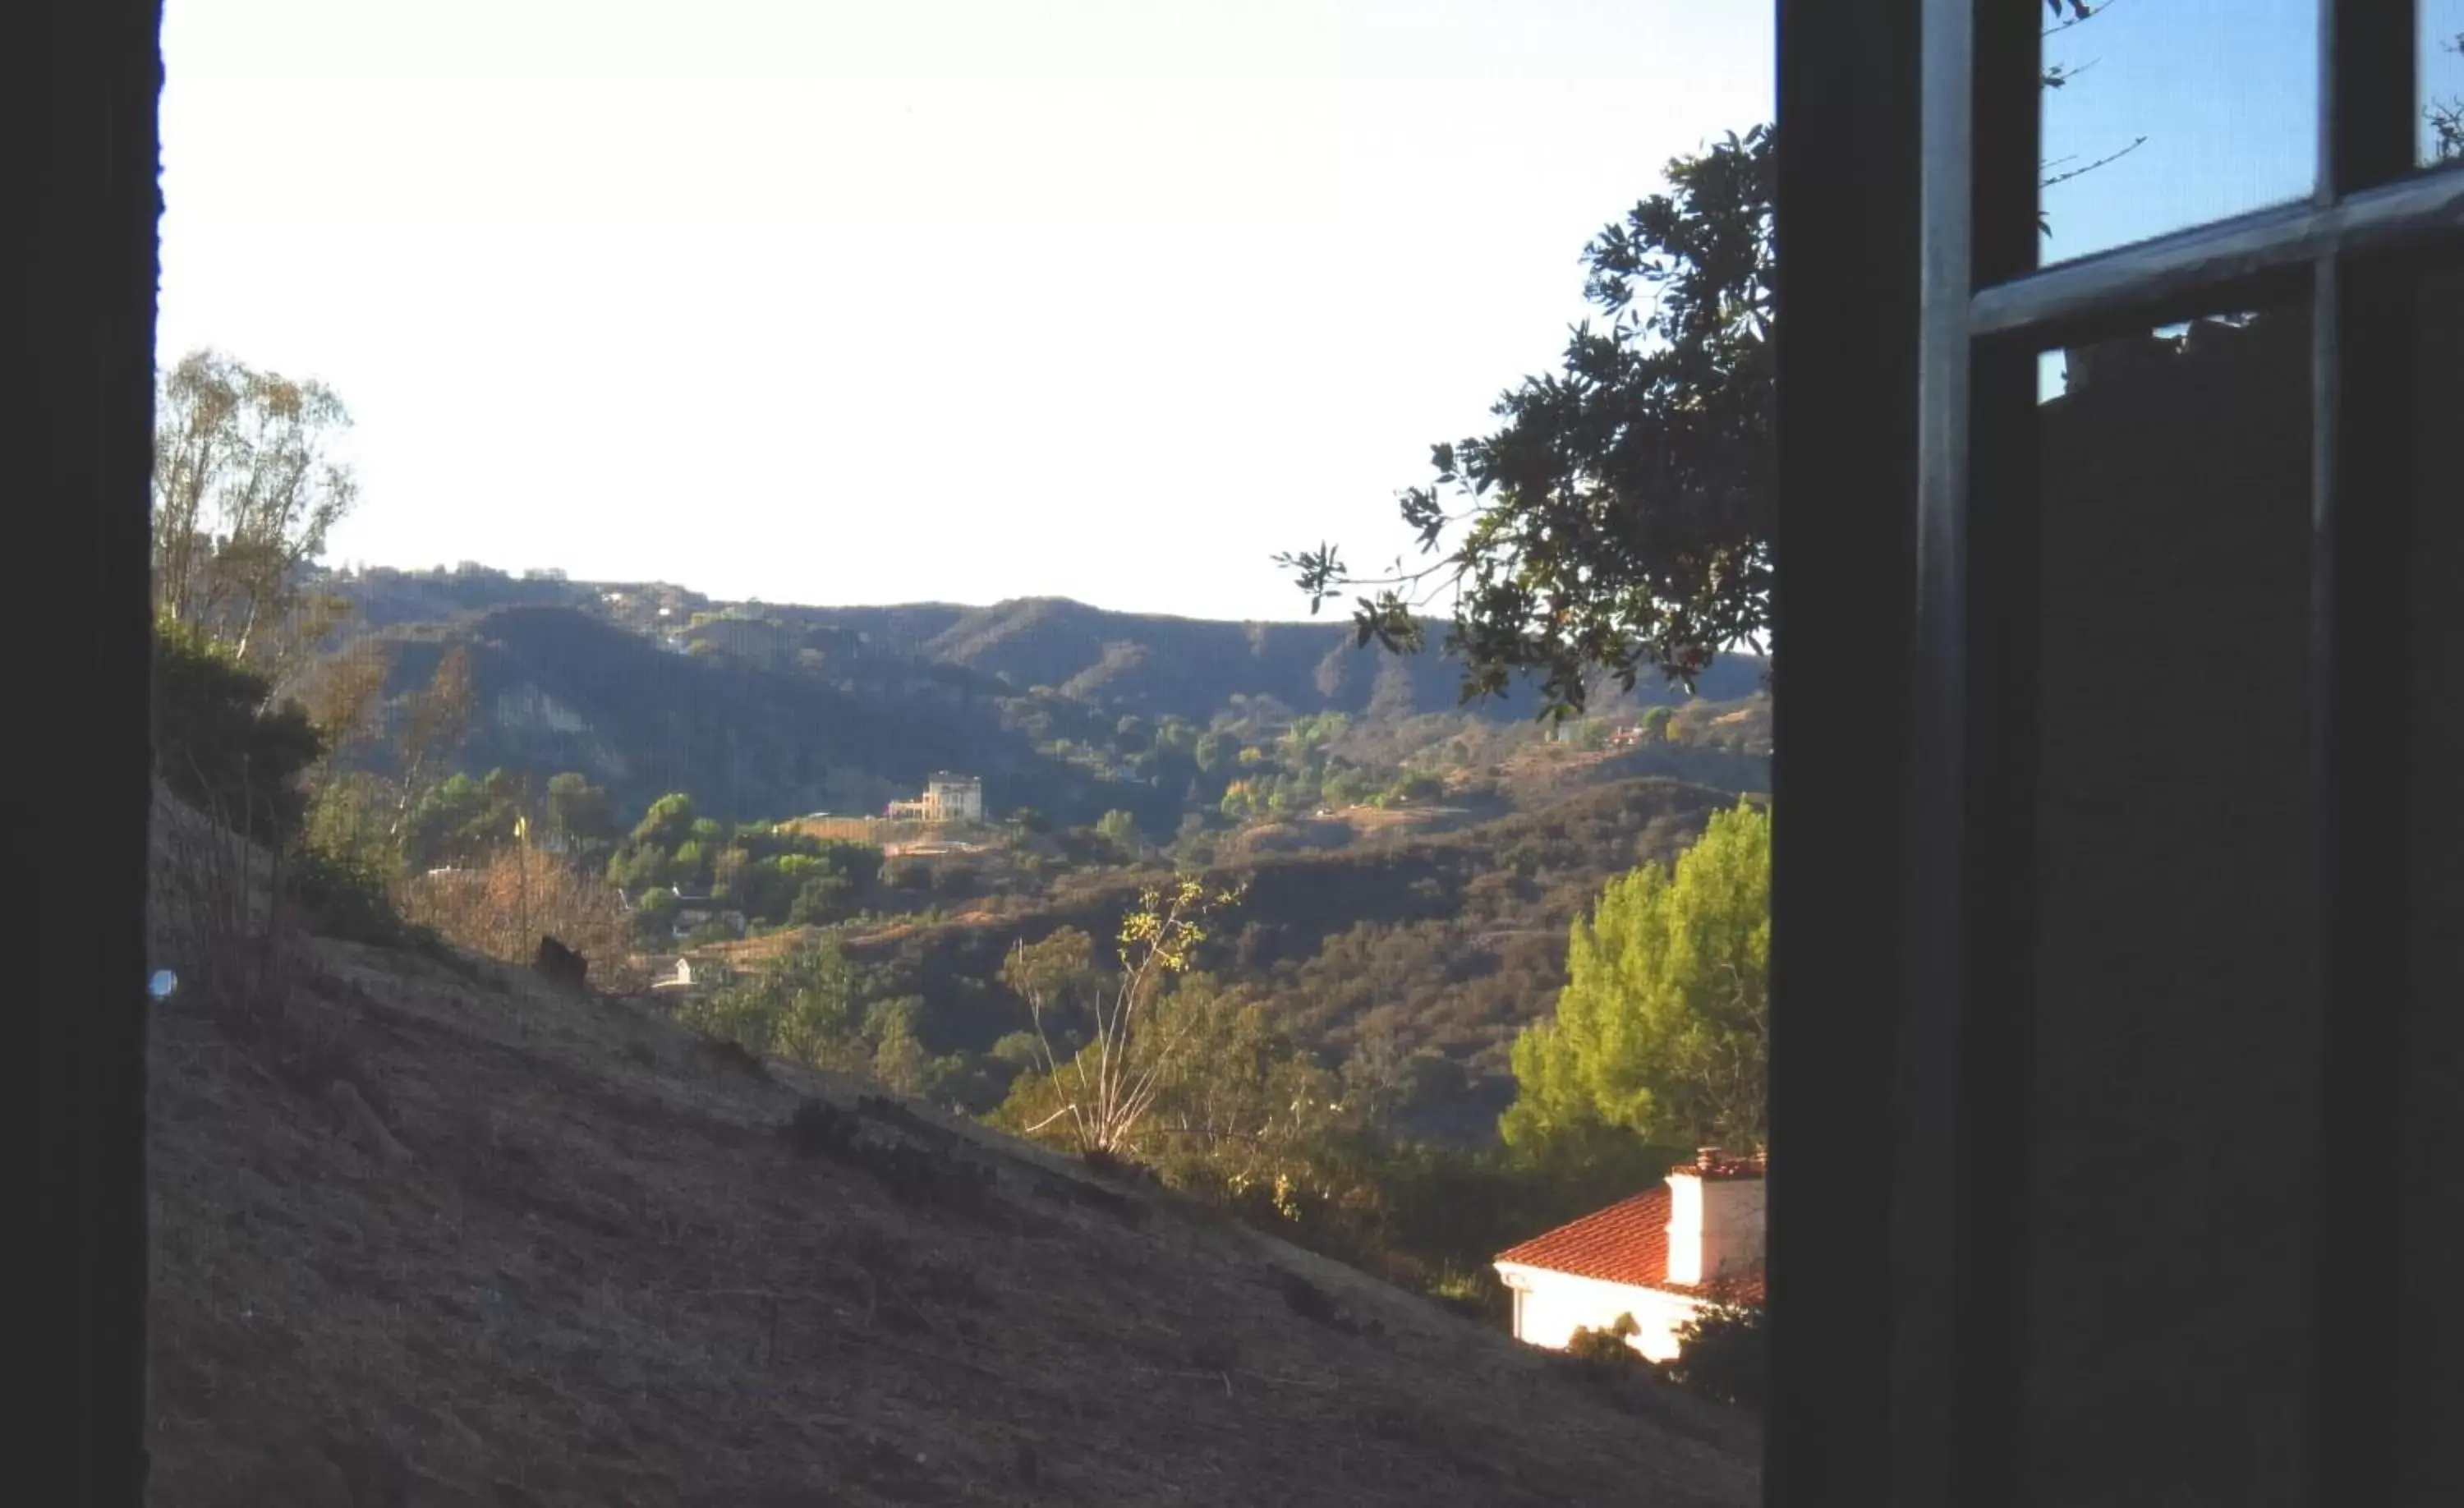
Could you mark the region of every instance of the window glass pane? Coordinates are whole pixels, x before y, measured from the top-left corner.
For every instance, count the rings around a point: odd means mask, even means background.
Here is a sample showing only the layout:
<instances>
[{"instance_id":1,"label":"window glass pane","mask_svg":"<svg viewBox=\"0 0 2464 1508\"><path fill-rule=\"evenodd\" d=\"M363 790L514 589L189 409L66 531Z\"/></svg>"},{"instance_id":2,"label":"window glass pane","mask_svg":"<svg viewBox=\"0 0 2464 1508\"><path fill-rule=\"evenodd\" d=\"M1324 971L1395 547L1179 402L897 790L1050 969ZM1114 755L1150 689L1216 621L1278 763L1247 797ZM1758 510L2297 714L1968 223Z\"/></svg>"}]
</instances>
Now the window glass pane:
<instances>
[{"instance_id":1,"label":"window glass pane","mask_svg":"<svg viewBox=\"0 0 2464 1508\"><path fill-rule=\"evenodd\" d=\"M2049 264L2299 198L2315 185L2318 36L2317 0L2058 0L2058 15L2047 14L2040 206L2047 228L2042 258Z\"/></svg>"},{"instance_id":2,"label":"window glass pane","mask_svg":"<svg viewBox=\"0 0 2464 1508\"><path fill-rule=\"evenodd\" d=\"M2289 1507L2306 1425L2300 1326L2307 1294L2317 1110L2309 666L2311 357L2307 314L2292 309L2162 331L2063 354L2062 389L2037 408L2042 509L2035 974L2037 1020L2028 1469L2031 1504L2217 1503Z\"/></svg>"},{"instance_id":3,"label":"window glass pane","mask_svg":"<svg viewBox=\"0 0 2464 1508\"><path fill-rule=\"evenodd\" d=\"M2423 101L2422 160L2425 164L2464 163L2464 0L2419 0L2418 17L2421 29L2419 98Z\"/></svg>"}]
</instances>

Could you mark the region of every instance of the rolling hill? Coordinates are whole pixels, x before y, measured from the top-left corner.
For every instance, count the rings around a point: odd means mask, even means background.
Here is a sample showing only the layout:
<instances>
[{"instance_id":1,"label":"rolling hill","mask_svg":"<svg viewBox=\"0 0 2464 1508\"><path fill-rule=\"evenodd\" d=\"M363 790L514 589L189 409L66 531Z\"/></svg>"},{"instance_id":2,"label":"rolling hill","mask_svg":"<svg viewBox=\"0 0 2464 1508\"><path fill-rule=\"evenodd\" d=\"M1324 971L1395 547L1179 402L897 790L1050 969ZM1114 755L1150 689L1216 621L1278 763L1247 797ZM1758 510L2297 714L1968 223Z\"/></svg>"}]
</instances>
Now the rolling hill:
<instances>
[{"instance_id":1,"label":"rolling hill","mask_svg":"<svg viewBox=\"0 0 2464 1508\"><path fill-rule=\"evenodd\" d=\"M1452 710L1459 705L1460 669L1434 651L1409 657L1356 646L1347 623L1232 623L1115 613L1063 599L1020 599L981 608L915 607L816 609L817 616L929 659L968 667L1020 688L1043 685L1127 710L1203 720L1236 696L1268 697L1298 713L1340 711L1361 716L1394 716ZM1758 687L1759 666L1741 660L1716 667L1700 690L1706 700L1750 695ZM1532 692L1523 688L1516 694L1481 705L1480 711L1502 720L1529 719L1539 709ZM1674 698L1641 687L1639 705ZM1442 627L1431 624L1430 644L1441 641Z\"/></svg>"},{"instance_id":2,"label":"rolling hill","mask_svg":"<svg viewBox=\"0 0 2464 1508\"><path fill-rule=\"evenodd\" d=\"M1342 713L1353 730L1345 750L1375 761L1402 762L1460 732L1530 741L1536 704L1529 694L1462 706L1456 666L1434 652L1407 657L1358 647L1341 623L1237 623L1113 613L1057 599L1022 600L981 608L936 604L842 608L723 603L658 583L584 583L469 569L448 572L366 571L319 581L356 609L337 655L383 646L396 657L387 691L398 699L420 686L451 645L471 649L483 715L458 764L474 775L498 766L541 776L572 769L610 787L629 813L670 790L688 790L706 812L737 820L875 808L942 767L981 775L993 811L1032 806L1072 824L1122 808L1152 832L1168 834L1188 810L1211 808L1222 786L1155 754L1151 729L1169 719L1193 728L1236 724L1253 739L1306 717ZM1686 710L1759 700L1760 664L1742 659L1716 665ZM1662 750L1658 769L1743 789L1761 787L1759 765ZM1606 694L1604 717L1677 699L1667 688Z\"/></svg>"},{"instance_id":3,"label":"rolling hill","mask_svg":"<svg viewBox=\"0 0 2464 1508\"><path fill-rule=\"evenodd\" d=\"M1133 805L1143 793L1101 791L1099 779L1078 768L1038 754L1019 732L1002 727L992 686L951 667L871 658L814 674L741 653L684 654L572 605L491 608L448 624L382 630L374 637L395 655L388 692L401 696L423 686L450 645L469 648L481 714L458 763L474 772L501 766L542 776L572 769L608 786L632 812L668 791L689 790L705 809L731 821L781 817L826 808L869 809L938 768L957 767L980 775L997 806L1039 805L1089 820L1111 805Z\"/></svg>"}]
</instances>

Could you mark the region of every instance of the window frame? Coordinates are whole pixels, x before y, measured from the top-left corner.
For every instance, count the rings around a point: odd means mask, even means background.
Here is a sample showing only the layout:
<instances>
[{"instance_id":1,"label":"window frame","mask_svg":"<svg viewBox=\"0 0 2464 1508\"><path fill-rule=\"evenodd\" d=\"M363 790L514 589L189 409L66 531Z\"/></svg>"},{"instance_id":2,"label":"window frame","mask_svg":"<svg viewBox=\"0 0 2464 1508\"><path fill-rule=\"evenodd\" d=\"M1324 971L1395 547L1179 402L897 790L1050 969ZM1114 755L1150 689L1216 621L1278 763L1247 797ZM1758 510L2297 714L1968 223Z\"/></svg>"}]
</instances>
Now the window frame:
<instances>
[{"instance_id":1,"label":"window frame","mask_svg":"<svg viewBox=\"0 0 2464 1508\"><path fill-rule=\"evenodd\" d=\"M2036 265L2040 6L2016 0L1778 0L1782 302L1778 636L1791 657L1776 711L1772 1078L1771 1298L1774 1349L1765 1501L1950 1505L2019 1500L2025 1381L2036 583L2034 436L2036 352L2262 302L2310 298L2313 312L2313 695L2319 820L2322 1108L2340 1142L2402 1145L2407 865L2384 851L2401 822L2411 689L2407 580L2414 277L2428 261L2464 255L2464 168L2416 163L2418 24L2414 0L2321 0L2317 182L2311 198L2048 267ZM2323 1503L2393 1502L2399 1315L2384 1284L2336 1285L2325 1261L2299 1322L2313 1362L2307 1498ZM2402 1236L2402 1191L2389 1159L2322 1160L2319 1232L2387 1251ZM1840 643L1888 647L1852 706ZM1880 759L1900 764L1888 832L1872 817ZM1887 1157L1873 1154L1875 1083L1891 1085ZM1843 500L1834 479L1861 456L1870 486ZM1874 698L1899 716L1874 739ZM1837 266L1806 270L1795 245ZM1843 1002L1839 978L1871 981Z\"/></svg>"}]
</instances>

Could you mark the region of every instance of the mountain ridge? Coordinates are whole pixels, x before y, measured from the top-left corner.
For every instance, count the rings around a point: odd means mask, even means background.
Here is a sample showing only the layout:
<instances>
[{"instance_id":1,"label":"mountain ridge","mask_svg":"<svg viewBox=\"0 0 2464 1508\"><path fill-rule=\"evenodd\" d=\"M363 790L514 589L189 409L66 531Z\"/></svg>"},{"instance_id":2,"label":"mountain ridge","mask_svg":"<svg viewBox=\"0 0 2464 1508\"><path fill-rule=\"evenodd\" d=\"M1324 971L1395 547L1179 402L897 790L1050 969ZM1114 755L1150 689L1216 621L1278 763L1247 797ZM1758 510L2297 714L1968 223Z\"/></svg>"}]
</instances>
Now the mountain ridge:
<instances>
[{"instance_id":1,"label":"mountain ridge","mask_svg":"<svg viewBox=\"0 0 2464 1508\"><path fill-rule=\"evenodd\" d=\"M688 791L715 815L737 820L874 810L944 767L981 775L993 811L1031 806L1076 824L1120 809L1159 834L1222 794L1179 755L1156 747L1155 726L1173 720L1198 732L1237 725L1247 738L1273 735L1297 719L1330 716L1391 731L1422 719L1424 734L1535 728L1540 703L1527 685L1512 696L1463 703L1457 665L1436 652L1405 656L1356 645L1348 625L1252 623L1117 613L1061 598L1020 598L979 608L946 602L850 608L716 601L664 583L583 582L470 570L329 575L317 585L351 604L353 623L331 647L337 655L381 647L395 658L386 689L397 712L454 644L471 650L484 713L457 766L473 775L497 766L540 776L573 769L611 787L633 813L671 789ZM1754 696L1762 686L1759 661L1718 662L1694 698L1653 685L1603 696L1603 715ZM1389 739L1379 757L1409 761L1411 749Z\"/></svg>"}]
</instances>

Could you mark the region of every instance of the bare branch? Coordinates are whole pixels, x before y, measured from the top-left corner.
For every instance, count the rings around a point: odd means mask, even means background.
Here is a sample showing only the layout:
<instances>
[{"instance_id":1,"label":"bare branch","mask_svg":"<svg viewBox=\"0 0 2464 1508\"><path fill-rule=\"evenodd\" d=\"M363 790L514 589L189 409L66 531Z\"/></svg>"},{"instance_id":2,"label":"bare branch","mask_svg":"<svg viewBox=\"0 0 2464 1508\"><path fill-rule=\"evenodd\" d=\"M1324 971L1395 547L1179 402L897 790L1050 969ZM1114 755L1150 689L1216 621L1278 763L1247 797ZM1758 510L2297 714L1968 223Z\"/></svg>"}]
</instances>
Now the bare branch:
<instances>
[{"instance_id":1,"label":"bare branch","mask_svg":"<svg viewBox=\"0 0 2464 1508\"><path fill-rule=\"evenodd\" d=\"M2099 17L2111 9L2120 0L2106 0L2101 4L2090 4L2083 0L2075 0L2066 18L2041 32L2040 36L2049 37L2075 28Z\"/></svg>"},{"instance_id":2,"label":"bare branch","mask_svg":"<svg viewBox=\"0 0 2464 1508\"><path fill-rule=\"evenodd\" d=\"M2040 183L2040 188L2053 186L2095 170L2130 154L2145 143L2148 139L2143 135L2124 147L2078 168L2044 179Z\"/></svg>"}]
</instances>

